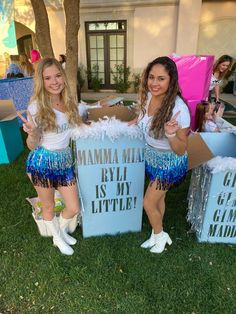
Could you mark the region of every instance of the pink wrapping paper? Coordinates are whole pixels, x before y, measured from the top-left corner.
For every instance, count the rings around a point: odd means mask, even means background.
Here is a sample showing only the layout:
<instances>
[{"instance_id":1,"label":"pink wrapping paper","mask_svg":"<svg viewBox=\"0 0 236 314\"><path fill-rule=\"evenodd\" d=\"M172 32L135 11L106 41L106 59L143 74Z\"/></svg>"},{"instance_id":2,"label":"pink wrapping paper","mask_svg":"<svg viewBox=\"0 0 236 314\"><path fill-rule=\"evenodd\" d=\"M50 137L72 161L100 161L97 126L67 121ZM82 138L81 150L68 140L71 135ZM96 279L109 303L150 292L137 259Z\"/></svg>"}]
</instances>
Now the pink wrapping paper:
<instances>
[{"instance_id":1,"label":"pink wrapping paper","mask_svg":"<svg viewBox=\"0 0 236 314\"><path fill-rule=\"evenodd\" d=\"M194 100L198 99L201 100L205 100L208 96L210 84L211 77L213 69L214 55L202 55L198 56L194 55L185 55L183 56L169 56L176 64L178 69L179 79L179 83L182 93L183 97L187 100Z\"/></svg>"}]
</instances>

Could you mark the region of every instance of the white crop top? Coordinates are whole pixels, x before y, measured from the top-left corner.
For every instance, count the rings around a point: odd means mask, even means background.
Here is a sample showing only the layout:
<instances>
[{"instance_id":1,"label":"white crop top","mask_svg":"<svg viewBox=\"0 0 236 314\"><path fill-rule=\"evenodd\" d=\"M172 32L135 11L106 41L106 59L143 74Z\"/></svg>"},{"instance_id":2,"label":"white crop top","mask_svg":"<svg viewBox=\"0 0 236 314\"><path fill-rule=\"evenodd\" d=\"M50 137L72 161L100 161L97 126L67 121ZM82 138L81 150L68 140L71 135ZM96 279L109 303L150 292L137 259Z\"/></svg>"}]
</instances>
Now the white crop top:
<instances>
[{"instance_id":1,"label":"white crop top","mask_svg":"<svg viewBox=\"0 0 236 314\"><path fill-rule=\"evenodd\" d=\"M206 120L204 124L204 132L214 132L218 130L217 124L213 121L211 120Z\"/></svg>"},{"instance_id":2,"label":"white crop top","mask_svg":"<svg viewBox=\"0 0 236 314\"><path fill-rule=\"evenodd\" d=\"M64 148L68 147L70 141L71 131L71 127L69 123L68 122L67 115L55 109L52 110L55 112L56 118L57 130L55 131L46 131L42 132L42 134L40 142L40 146L44 147L45 149L52 150L64 149ZM32 116L33 119L36 125L35 118L37 111L37 104L38 103L34 102L28 106L28 110Z\"/></svg>"},{"instance_id":3,"label":"white crop top","mask_svg":"<svg viewBox=\"0 0 236 314\"><path fill-rule=\"evenodd\" d=\"M168 139L164 135L164 137L160 139L156 139L151 136L149 132L150 126L151 126L152 116L149 117L147 113L148 112L148 108L151 98L148 98L146 108L146 112L143 118L141 113L138 122L138 126L140 127L144 134L147 144L158 149L169 150L171 149ZM180 112L176 119L181 128L188 128L190 125L190 117L189 110L187 106L182 99L178 96L176 98L175 104L172 115L173 117L179 110Z\"/></svg>"}]
</instances>

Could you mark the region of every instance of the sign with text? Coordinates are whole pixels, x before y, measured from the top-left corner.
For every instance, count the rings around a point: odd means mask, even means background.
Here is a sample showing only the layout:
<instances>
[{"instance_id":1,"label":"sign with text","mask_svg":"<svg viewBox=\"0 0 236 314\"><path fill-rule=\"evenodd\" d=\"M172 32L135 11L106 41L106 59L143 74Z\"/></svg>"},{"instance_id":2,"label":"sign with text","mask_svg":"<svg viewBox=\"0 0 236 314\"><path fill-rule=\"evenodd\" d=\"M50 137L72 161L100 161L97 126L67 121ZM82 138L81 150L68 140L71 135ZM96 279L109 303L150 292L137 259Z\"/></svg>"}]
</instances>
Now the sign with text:
<instances>
[{"instance_id":1,"label":"sign with text","mask_svg":"<svg viewBox=\"0 0 236 314\"><path fill-rule=\"evenodd\" d=\"M86 237L109 234L114 234L132 231L141 231L143 204L144 182L145 167L144 164L144 142L139 139L131 139L127 137L121 137L114 142L105 137L102 141L90 138L86 139L78 139L76 142L76 170L77 174L82 207L82 222L83 236Z\"/></svg>"},{"instance_id":2,"label":"sign with text","mask_svg":"<svg viewBox=\"0 0 236 314\"><path fill-rule=\"evenodd\" d=\"M229 171L225 172L220 172L212 174L211 182L208 197L202 228L202 230L198 236L199 241L218 242L228 243L232 243L236 244L236 171Z\"/></svg>"}]
</instances>

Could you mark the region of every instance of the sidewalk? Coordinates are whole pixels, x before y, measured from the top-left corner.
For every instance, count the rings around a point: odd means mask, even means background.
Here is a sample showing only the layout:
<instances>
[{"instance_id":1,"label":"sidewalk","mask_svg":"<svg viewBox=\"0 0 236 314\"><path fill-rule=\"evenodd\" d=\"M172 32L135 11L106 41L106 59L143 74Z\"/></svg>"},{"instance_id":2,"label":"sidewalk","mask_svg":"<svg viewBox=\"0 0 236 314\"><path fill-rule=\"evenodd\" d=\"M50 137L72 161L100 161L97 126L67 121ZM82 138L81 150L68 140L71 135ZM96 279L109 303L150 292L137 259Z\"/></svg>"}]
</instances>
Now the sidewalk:
<instances>
[{"instance_id":1,"label":"sidewalk","mask_svg":"<svg viewBox=\"0 0 236 314\"><path fill-rule=\"evenodd\" d=\"M137 99L137 94L133 93L118 93L110 91L106 91L96 92L90 91L92 92L82 92L81 95L81 99L84 100L90 99L93 100L99 100L111 95L117 97L122 97L125 99L123 100L132 101L136 101ZM230 104L236 109L236 96L235 96L232 94L226 94L222 93L221 95L220 93L220 98L224 101Z\"/></svg>"},{"instance_id":2,"label":"sidewalk","mask_svg":"<svg viewBox=\"0 0 236 314\"><path fill-rule=\"evenodd\" d=\"M220 94L220 99L230 104L236 109L236 96L235 96L232 94Z\"/></svg>"},{"instance_id":3,"label":"sidewalk","mask_svg":"<svg viewBox=\"0 0 236 314\"><path fill-rule=\"evenodd\" d=\"M106 91L96 92L90 91L92 92L82 92L81 95L81 99L84 100L99 100L104 98L108 96L121 97L125 99L123 100L132 101L136 101L137 99L137 94L131 93L118 93L111 91Z\"/></svg>"}]
</instances>

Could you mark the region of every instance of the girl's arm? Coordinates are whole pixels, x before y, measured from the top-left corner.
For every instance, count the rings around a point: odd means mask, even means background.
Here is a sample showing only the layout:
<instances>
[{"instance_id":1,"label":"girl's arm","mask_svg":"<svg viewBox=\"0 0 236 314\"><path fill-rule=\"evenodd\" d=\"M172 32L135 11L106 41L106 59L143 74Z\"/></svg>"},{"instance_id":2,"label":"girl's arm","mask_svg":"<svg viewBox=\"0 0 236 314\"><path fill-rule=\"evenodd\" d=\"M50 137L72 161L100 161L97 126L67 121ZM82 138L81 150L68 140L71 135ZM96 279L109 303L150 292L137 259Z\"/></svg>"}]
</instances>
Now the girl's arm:
<instances>
[{"instance_id":1,"label":"girl's arm","mask_svg":"<svg viewBox=\"0 0 236 314\"><path fill-rule=\"evenodd\" d=\"M19 117L23 122L23 129L28 135L26 142L27 145L30 150L33 150L39 145L41 136L39 130L35 124L31 115L28 111L27 114L27 119L24 118L20 112L17 112L17 113Z\"/></svg>"},{"instance_id":2,"label":"girl's arm","mask_svg":"<svg viewBox=\"0 0 236 314\"><path fill-rule=\"evenodd\" d=\"M187 137L189 130L189 128L182 128L184 129L179 129L177 130L175 135L170 137L167 136L168 140L172 150L177 154L180 155L184 155L187 149ZM168 135L167 132L166 135Z\"/></svg>"},{"instance_id":3,"label":"girl's arm","mask_svg":"<svg viewBox=\"0 0 236 314\"><path fill-rule=\"evenodd\" d=\"M40 133L37 131L33 132L35 133L29 134L28 135L28 136L26 140L27 147L31 150L33 150L39 145L41 136L40 137Z\"/></svg>"},{"instance_id":4,"label":"girl's arm","mask_svg":"<svg viewBox=\"0 0 236 314\"><path fill-rule=\"evenodd\" d=\"M219 101L220 93L220 86L218 85L216 85L214 89L215 91L216 101Z\"/></svg>"},{"instance_id":5,"label":"girl's arm","mask_svg":"<svg viewBox=\"0 0 236 314\"><path fill-rule=\"evenodd\" d=\"M176 120L177 116L181 113L180 112L179 110L171 119L171 120L166 123L165 122L164 128L165 134L168 139L170 145L172 150L177 154L179 155L183 155L186 151L187 147L187 137L189 129L190 128L183 128L181 129Z\"/></svg>"}]
</instances>

